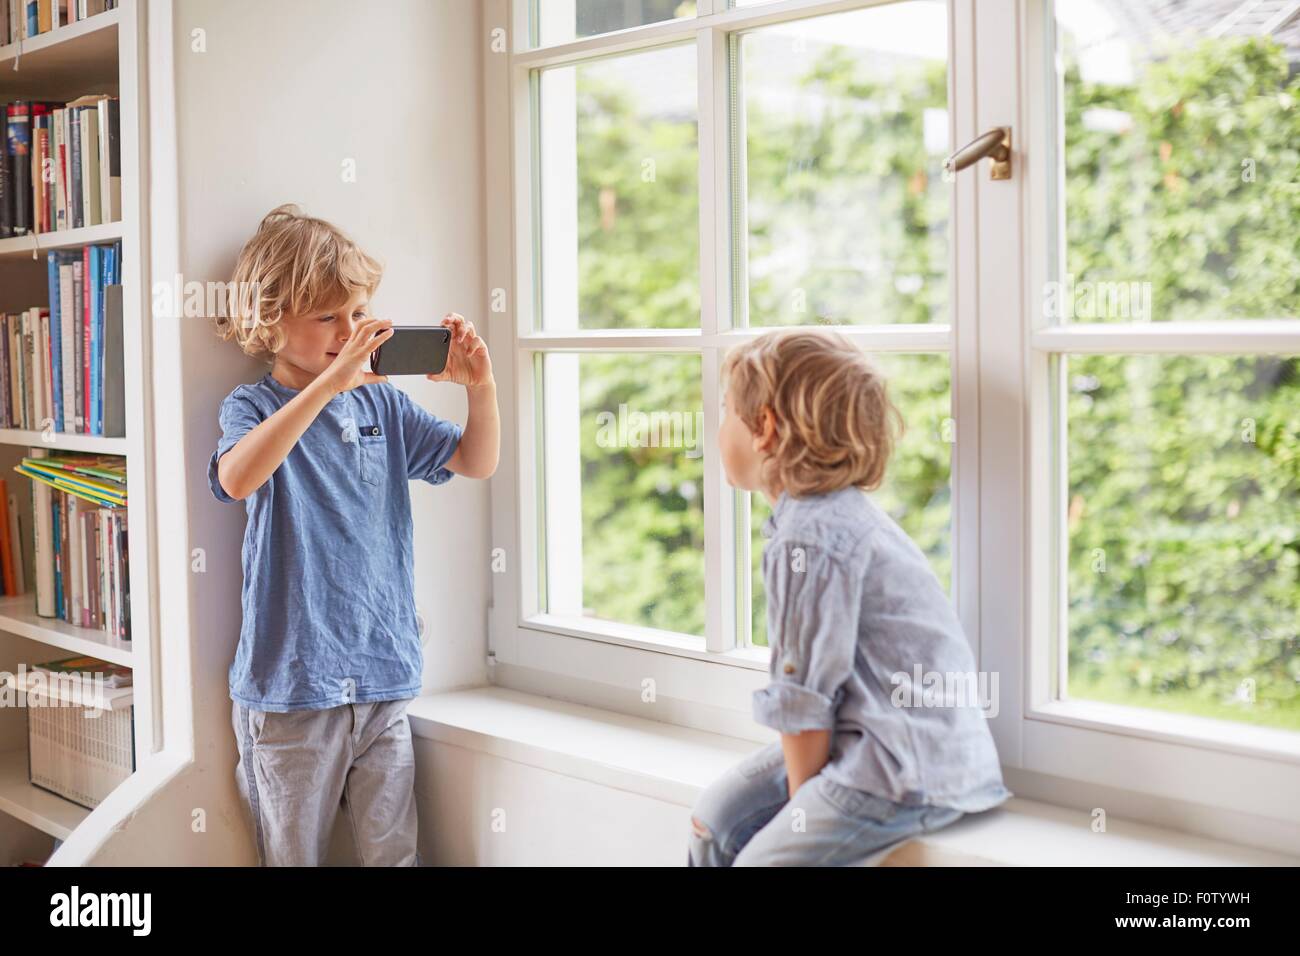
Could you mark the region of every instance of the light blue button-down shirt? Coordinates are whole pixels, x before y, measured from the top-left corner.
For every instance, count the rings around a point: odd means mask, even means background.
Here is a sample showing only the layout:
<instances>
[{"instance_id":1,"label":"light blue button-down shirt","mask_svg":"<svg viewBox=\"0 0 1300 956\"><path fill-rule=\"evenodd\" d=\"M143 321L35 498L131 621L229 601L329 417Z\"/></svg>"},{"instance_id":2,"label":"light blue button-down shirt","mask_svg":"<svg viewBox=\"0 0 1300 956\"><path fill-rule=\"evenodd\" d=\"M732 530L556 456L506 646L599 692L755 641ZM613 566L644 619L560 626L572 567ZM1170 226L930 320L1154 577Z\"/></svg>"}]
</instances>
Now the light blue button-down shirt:
<instances>
[{"instance_id":1,"label":"light blue button-down shirt","mask_svg":"<svg viewBox=\"0 0 1300 956\"><path fill-rule=\"evenodd\" d=\"M905 805L932 805L976 812L996 806L1012 795L1005 785L984 710L996 713L996 683L976 675L973 655L951 603L922 552L890 516L860 489L849 487L832 493L796 499L782 492L761 531L767 539L762 562L767 598L767 621L771 657L769 685L754 693L753 712L757 722L789 734L817 728L833 730L829 761L821 773L834 782L860 789Z\"/></svg>"},{"instance_id":2,"label":"light blue button-down shirt","mask_svg":"<svg viewBox=\"0 0 1300 956\"><path fill-rule=\"evenodd\" d=\"M230 698L251 709L282 712L413 697L420 692L423 658L413 593L413 528L408 481L416 478L441 485L455 474L444 467L459 444L463 427L430 414L389 383L374 383L343 392L329 401L268 480L244 500L248 516L243 545L242 629L229 676ZM237 386L222 402L218 418L223 431L207 468L211 492L220 501L233 502L218 481L218 460L247 433L300 393L267 374L257 383Z\"/></svg>"}]
</instances>

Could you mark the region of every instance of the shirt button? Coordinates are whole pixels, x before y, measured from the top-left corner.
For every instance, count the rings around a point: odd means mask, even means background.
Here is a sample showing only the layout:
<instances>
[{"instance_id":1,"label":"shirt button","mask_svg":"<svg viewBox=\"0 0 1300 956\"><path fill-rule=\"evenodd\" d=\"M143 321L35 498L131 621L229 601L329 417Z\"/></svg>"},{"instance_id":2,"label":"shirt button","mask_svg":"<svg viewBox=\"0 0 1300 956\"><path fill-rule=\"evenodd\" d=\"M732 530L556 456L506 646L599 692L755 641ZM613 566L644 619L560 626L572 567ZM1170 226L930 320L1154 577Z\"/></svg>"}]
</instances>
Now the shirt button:
<instances>
[{"instance_id":1,"label":"shirt button","mask_svg":"<svg viewBox=\"0 0 1300 956\"><path fill-rule=\"evenodd\" d=\"M796 670L796 665L792 662L788 661L783 665L783 670L785 674L793 674Z\"/></svg>"}]
</instances>

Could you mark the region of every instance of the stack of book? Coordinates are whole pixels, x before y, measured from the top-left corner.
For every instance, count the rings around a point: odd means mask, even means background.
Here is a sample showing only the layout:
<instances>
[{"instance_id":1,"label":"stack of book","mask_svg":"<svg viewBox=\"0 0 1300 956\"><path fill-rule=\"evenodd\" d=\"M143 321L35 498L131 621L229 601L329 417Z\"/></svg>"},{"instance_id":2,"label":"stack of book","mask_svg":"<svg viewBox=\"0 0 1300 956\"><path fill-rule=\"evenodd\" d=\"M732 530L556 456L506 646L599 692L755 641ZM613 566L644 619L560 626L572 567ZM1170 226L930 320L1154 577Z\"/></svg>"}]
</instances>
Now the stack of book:
<instances>
[{"instance_id":1,"label":"stack of book","mask_svg":"<svg viewBox=\"0 0 1300 956\"><path fill-rule=\"evenodd\" d=\"M93 94L69 102L21 101L6 105L6 136L0 172L0 238L78 228L121 220L121 167L119 98L104 94Z\"/></svg>"},{"instance_id":2,"label":"stack of book","mask_svg":"<svg viewBox=\"0 0 1300 956\"><path fill-rule=\"evenodd\" d=\"M120 243L48 252L47 259L50 308L34 307L18 313L0 313L0 427L120 437L125 435Z\"/></svg>"},{"instance_id":3,"label":"stack of book","mask_svg":"<svg viewBox=\"0 0 1300 956\"><path fill-rule=\"evenodd\" d=\"M0 0L0 45L4 45L41 34L117 7L117 0Z\"/></svg>"},{"instance_id":4,"label":"stack of book","mask_svg":"<svg viewBox=\"0 0 1300 956\"><path fill-rule=\"evenodd\" d=\"M46 617L57 617L76 625L103 631L118 640L130 641L130 623L126 459L121 456L105 456L58 454L40 458L24 458L13 470L32 478L37 614ZM12 561L7 548L0 552L0 561Z\"/></svg>"},{"instance_id":5,"label":"stack of book","mask_svg":"<svg viewBox=\"0 0 1300 956\"><path fill-rule=\"evenodd\" d=\"M6 674L7 685L44 705L52 701L62 701L68 703L89 703L92 699L99 700L102 691L104 702L123 701L130 703L132 694L114 693L133 688L133 673L132 668L87 655L79 655L26 666L24 675Z\"/></svg>"}]
</instances>

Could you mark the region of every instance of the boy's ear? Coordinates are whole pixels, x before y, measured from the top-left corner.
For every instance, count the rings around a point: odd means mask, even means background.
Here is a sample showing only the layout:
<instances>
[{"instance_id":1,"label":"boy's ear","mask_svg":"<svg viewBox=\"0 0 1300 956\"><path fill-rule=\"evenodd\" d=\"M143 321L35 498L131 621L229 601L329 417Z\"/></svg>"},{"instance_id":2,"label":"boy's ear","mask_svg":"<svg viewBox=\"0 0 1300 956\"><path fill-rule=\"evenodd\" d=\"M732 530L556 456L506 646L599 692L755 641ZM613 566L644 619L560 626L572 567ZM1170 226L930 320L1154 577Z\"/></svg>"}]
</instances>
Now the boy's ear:
<instances>
[{"instance_id":1,"label":"boy's ear","mask_svg":"<svg viewBox=\"0 0 1300 956\"><path fill-rule=\"evenodd\" d=\"M759 431L755 437L755 451L768 451L775 441L776 437L776 422L774 413L770 406L764 405L759 409Z\"/></svg>"}]
</instances>

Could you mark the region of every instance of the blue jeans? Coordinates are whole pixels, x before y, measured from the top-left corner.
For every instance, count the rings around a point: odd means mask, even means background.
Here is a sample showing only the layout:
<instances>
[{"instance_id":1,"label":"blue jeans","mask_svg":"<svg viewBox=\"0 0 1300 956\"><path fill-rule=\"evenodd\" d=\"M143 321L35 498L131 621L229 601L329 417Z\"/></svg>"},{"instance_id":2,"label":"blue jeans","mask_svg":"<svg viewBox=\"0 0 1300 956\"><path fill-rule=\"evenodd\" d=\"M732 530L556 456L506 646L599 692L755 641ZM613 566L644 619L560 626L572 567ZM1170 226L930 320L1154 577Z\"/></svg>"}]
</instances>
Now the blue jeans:
<instances>
[{"instance_id":1,"label":"blue jeans","mask_svg":"<svg viewBox=\"0 0 1300 956\"><path fill-rule=\"evenodd\" d=\"M854 864L873 852L955 822L963 812L949 808L924 805L908 807L867 792L838 784L819 774L809 779L790 798L782 747L775 741L741 761L702 792L693 809L688 861L689 866L834 866Z\"/></svg>"}]
</instances>

